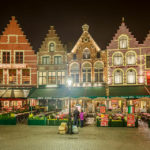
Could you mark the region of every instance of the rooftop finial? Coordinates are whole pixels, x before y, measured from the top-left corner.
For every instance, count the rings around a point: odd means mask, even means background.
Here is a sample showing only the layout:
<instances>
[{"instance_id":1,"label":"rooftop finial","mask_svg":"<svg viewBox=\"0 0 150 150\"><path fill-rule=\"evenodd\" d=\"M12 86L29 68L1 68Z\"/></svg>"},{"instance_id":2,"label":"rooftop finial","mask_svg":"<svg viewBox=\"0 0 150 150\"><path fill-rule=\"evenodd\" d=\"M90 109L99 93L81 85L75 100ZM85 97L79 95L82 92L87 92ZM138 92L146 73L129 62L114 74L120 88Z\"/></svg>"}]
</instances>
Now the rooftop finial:
<instances>
[{"instance_id":1,"label":"rooftop finial","mask_svg":"<svg viewBox=\"0 0 150 150\"><path fill-rule=\"evenodd\" d=\"M83 31L88 31L89 29L89 25L85 24L82 26Z\"/></svg>"},{"instance_id":2,"label":"rooftop finial","mask_svg":"<svg viewBox=\"0 0 150 150\"><path fill-rule=\"evenodd\" d=\"M123 16L122 18L122 23L124 23L124 19L125 20Z\"/></svg>"}]
</instances>

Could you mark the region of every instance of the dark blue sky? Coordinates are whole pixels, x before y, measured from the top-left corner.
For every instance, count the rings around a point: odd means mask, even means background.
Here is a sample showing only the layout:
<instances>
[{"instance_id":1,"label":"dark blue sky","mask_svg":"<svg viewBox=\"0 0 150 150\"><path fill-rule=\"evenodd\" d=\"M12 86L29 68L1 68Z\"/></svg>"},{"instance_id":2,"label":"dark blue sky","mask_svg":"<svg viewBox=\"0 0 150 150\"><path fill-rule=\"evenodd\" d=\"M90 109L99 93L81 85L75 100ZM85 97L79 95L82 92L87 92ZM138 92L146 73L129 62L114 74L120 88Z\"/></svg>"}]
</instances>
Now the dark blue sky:
<instances>
[{"instance_id":1,"label":"dark blue sky","mask_svg":"<svg viewBox=\"0 0 150 150\"><path fill-rule=\"evenodd\" d=\"M11 16L15 16L32 45L34 50L38 50L48 31L50 25L54 25L57 33L60 37L63 43L76 42L80 36L82 32L81 26L85 23L89 24L90 26L89 32L97 43L104 50L116 32L118 28L121 23L121 18L125 16L125 22L140 43L144 40L150 29L150 3L148 0L144 0L140 1L134 0L126 1L128 0L116 0L110 1L92 0L54 0L56 1L38 0L34 1L30 0L3 0L0 4L1 5L0 12L0 35L4 29L9 22Z\"/></svg>"}]
</instances>

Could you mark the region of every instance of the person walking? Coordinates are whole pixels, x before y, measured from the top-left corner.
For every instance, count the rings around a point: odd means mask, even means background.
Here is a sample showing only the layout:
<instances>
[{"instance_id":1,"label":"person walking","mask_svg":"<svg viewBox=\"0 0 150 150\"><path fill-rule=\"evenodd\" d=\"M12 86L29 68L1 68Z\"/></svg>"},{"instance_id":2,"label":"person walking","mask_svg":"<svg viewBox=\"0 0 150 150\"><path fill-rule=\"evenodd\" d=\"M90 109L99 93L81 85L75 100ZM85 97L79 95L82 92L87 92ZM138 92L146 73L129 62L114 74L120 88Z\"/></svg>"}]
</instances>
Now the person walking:
<instances>
[{"instance_id":1,"label":"person walking","mask_svg":"<svg viewBox=\"0 0 150 150\"><path fill-rule=\"evenodd\" d=\"M75 109L73 114L74 118L74 126L75 124L78 128L78 125L79 113L77 106L76 109Z\"/></svg>"},{"instance_id":2,"label":"person walking","mask_svg":"<svg viewBox=\"0 0 150 150\"><path fill-rule=\"evenodd\" d=\"M82 129L84 122L84 114L83 110L81 110L80 117L80 126Z\"/></svg>"}]
</instances>

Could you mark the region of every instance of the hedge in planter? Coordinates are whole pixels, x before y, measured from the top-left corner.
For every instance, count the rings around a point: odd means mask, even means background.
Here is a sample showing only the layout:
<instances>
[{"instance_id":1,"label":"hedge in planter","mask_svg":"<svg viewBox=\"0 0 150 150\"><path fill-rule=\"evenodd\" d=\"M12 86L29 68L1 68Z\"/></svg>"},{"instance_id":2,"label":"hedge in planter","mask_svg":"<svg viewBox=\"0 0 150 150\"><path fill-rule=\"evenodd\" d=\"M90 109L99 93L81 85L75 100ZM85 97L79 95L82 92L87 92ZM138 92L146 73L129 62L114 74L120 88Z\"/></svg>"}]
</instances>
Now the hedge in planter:
<instances>
[{"instance_id":1,"label":"hedge in planter","mask_svg":"<svg viewBox=\"0 0 150 150\"><path fill-rule=\"evenodd\" d=\"M16 117L12 118L0 118L0 125L16 125Z\"/></svg>"},{"instance_id":2,"label":"hedge in planter","mask_svg":"<svg viewBox=\"0 0 150 150\"><path fill-rule=\"evenodd\" d=\"M62 122L64 122L68 123L68 119L48 119L47 121L47 125L52 126L57 126L61 125Z\"/></svg>"},{"instance_id":3,"label":"hedge in planter","mask_svg":"<svg viewBox=\"0 0 150 150\"><path fill-rule=\"evenodd\" d=\"M47 121L45 117L31 117L33 118L28 118L28 125L46 125L46 121Z\"/></svg>"},{"instance_id":4,"label":"hedge in planter","mask_svg":"<svg viewBox=\"0 0 150 150\"><path fill-rule=\"evenodd\" d=\"M123 127L123 121L121 120L111 120L111 127Z\"/></svg>"}]
</instances>

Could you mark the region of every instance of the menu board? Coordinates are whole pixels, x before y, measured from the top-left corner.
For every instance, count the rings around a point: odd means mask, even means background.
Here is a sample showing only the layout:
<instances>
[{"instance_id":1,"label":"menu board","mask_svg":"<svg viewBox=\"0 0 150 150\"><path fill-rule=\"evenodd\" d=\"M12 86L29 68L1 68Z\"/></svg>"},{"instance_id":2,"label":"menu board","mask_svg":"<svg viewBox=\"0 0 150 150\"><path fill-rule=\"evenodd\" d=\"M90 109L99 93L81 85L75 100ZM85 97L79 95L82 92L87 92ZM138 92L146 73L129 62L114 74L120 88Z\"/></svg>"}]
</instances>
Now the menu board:
<instances>
[{"instance_id":1,"label":"menu board","mask_svg":"<svg viewBox=\"0 0 150 150\"><path fill-rule=\"evenodd\" d=\"M101 114L101 126L108 126L108 114Z\"/></svg>"},{"instance_id":2,"label":"menu board","mask_svg":"<svg viewBox=\"0 0 150 150\"><path fill-rule=\"evenodd\" d=\"M128 114L127 119L127 127L135 127L135 119L134 114Z\"/></svg>"},{"instance_id":3,"label":"menu board","mask_svg":"<svg viewBox=\"0 0 150 150\"><path fill-rule=\"evenodd\" d=\"M100 113L105 113L106 111L106 107L104 106L100 106Z\"/></svg>"}]
</instances>

